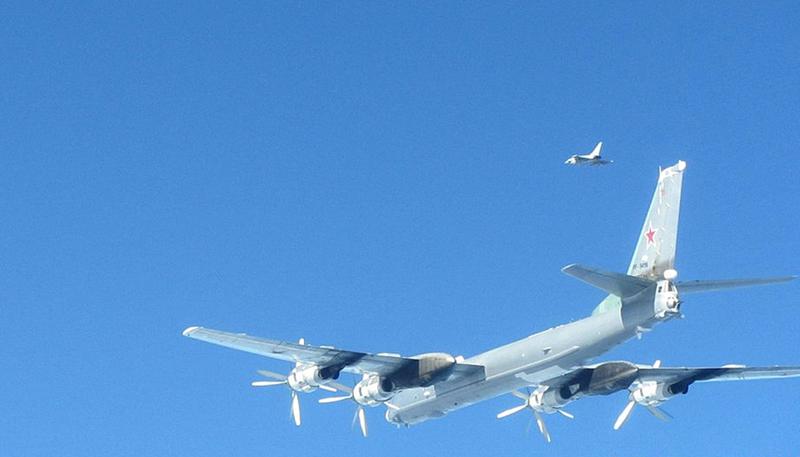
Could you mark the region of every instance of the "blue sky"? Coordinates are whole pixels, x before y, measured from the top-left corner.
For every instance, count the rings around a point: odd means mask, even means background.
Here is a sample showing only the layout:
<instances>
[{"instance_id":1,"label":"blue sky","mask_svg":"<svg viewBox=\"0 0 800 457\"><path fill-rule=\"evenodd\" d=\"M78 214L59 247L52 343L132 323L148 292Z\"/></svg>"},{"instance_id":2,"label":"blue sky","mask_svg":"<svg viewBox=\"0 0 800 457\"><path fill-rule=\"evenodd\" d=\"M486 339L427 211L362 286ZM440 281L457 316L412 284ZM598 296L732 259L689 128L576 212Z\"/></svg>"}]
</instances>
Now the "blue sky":
<instances>
[{"instance_id":1,"label":"blue sky","mask_svg":"<svg viewBox=\"0 0 800 457\"><path fill-rule=\"evenodd\" d=\"M701 385L665 406L677 419L665 425L639 410L620 433L610 427L625 402L625 394L584 400L570 406L577 420L548 417L554 443L547 447L535 433L525 436L525 417L496 421L493 415L515 403L513 397L495 399L407 430L395 430L371 409L369 440L350 429L350 405L315 405L316 394L303 398L304 427L297 429L288 420L289 392L251 389L255 369L289 370L284 364L182 338L179 332L190 324L373 352L473 354L589 313L603 294L558 272L573 261L619 271L626 268L661 165L687 160L677 265L683 280L799 273L797 154L800 89L800 8L793 1L758 4L583 2L569 4L380 2L330 4L285 2L89 3L65 4L9 2L0 5L0 155L0 259L0 406L0 445L4 455L277 455L291 453L462 455L511 454L574 455L590 447L596 455L787 455L800 449L798 380ZM669 365L748 364L800 364L796 320L798 284L694 296L684 302L685 317L604 357ZM615 165L601 169L571 169L561 164L568 155L588 151L600 139Z\"/></svg>"}]
</instances>

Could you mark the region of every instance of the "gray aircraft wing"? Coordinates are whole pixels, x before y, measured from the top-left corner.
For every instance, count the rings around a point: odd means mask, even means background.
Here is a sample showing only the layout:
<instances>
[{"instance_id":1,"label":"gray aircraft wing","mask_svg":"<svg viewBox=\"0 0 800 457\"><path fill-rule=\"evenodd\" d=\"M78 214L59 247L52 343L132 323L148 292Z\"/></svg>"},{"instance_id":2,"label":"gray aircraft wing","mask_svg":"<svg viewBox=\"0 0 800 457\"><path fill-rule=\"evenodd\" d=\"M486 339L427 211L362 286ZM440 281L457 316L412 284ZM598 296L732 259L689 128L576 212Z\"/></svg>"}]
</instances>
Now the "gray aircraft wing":
<instances>
[{"instance_id":1,"label":"gray aircraft wing","mask_svg":"<svg viewBox=\"0 0 800 457\"><path fill-rule=\"evenodd\" d=\"M800 376L800 366L749 367L733 365L718 367L692 367L662 368L640 367L638 379L643 382L647 381L670 382L689 380L695 382L728 381L746 380L769 379Z\"/></svg>"},{"instance_id":2,"label":"gray aircraft wing","mask_svg":"<svg viewBox=\"0 0 800 457\"><path fill-rule=\"evenodd\" d=\"M312 364L322 367L338 367L341 371L362 374L366 373L389 376L418 373L421 361L419 359L387 354L373 354L343 350L325 346L316 346L256 337L241 333L232 333L200 327L190 327L183 331L184 336L222 346L288 362ZM449 382L462 381L476 381L484 376L484 366L456 363L448 379Z\"/></svg>"},{"instance_id":3,"label":"gray aircraft wing","mask_svg":"<svg viewBox=\"0 0 800 457\"><path fill-rule=\"evenodd\" d=\"M615 421L613 427L616 431L625 424L637 404L642 406L654 416L662 420L668 420L672 417L667 412L660 408L660 404L677 394L687 394L690 385L696 382L727 381L769 379L800 376L800 366L747 367L739 365L727 365L720 367L660 367L660 361L653 366L637 366L637 373L635 381L629 388L631 392L628 398L628 402Z\"/></svg>"},{"instance_id":4,"label":"gray aircraft wing","mask_svg":"<svg viewBox=\"0 0 800 457\"><path fill-rule=\"evenodd\" d=\"M768 379L790 377L800 377L800 366L784 366L750 367L742 365L726 365L718 367L665 367L635 364L627 361L613 361L577 367L566 373L541 384L553 388L560 388L566 386L574 386L573 391L581 390L585 395L604 395L628 388L636 382L654 381L668 383L683 381L694 382L726 381Z\"/></svg>"},{"instance_id":5,"label":"gray aircraft wing","mask_svg":"<svg viewBox=\"0 0 800 457\"><path fill-rule=\"evenodd\" d=\"M680 293L690 293L715 291L733 288L746 287L781 283L791 281L797 278L797 276L783 276L779 277L758 278L746 279L709 280L702 280L680 281L676 284Z\"/></svg>"},{"instance_id":6,"label":"gray aircraft wing","mask_svg":"<svg viewBox=\"0 0 800 457\"><path fill-rule=\"evenodd\" d=\"M574 417L563 409L566 404L586 396L606 395L621 391L630 390L629 400L612 427L617 430L627 421L635 405L639 404L656 417L663 420L668 420L672 417L658 406L666 400L679 393L686 393L693 382L727 381L768 379L790 377L800 377L800 366L747 367L740 365L727 365L719 367L660 367L660 362L656 362L653 366L635 364L625 361L614 361L577 367L559 376L539 384L535 392L526 394L514 390L508 393L526 402L497 414L498 419L517 413L527 408L532 409L539 429L546 441L551 442L550 436L541 413L557 413L570 418ZM554 396L547 397L548 392L555 393L558 400L553 400ZM668 386L666 390L660 390L657 385Z\"/></svg>"}]
</instances>

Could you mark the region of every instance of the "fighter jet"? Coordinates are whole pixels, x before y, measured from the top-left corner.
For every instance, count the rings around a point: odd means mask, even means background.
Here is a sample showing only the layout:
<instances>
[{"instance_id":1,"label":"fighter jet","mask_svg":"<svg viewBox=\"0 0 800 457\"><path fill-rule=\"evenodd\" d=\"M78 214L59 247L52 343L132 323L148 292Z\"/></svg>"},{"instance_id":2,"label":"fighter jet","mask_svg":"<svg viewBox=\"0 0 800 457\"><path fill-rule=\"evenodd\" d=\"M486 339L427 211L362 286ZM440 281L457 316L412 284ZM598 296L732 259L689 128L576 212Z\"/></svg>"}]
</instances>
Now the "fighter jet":
<instances>
[{"instance_id":1,"label":"fighter jet","mask_svg":"<svg viewBox=\"0 0 800 457\"><path fill-rule=\"evenodd\" d=\"M567 159L564 163L568 165L606 165L614 162L611 160L605 160L601 158L601 154L602 142L598 142L592 152L588 154L578 155L573 155Z\"/></svg>"}]
</instances>

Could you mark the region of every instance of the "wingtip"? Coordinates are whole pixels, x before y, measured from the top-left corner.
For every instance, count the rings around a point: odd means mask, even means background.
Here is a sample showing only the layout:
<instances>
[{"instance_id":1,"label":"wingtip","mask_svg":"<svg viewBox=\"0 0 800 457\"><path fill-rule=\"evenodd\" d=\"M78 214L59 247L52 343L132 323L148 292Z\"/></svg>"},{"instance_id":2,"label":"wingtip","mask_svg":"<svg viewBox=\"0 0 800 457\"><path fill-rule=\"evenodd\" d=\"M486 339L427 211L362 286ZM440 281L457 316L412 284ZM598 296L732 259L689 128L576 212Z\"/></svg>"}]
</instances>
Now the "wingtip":
<instances>
[{"instance_id":1,"label":"wingtip","mask_svg":"<svg viewBox=\"0 0 800 457\"><path fill-rule=\"evenodd\" d=\"M781 277L777 277L775 282L790 282L798 279L800 276L796 275L788 275Z\"/></svg>"},{"instance_id":2,"label":"wingtip","mask_svg":"<svg viewBox=\"0 0 800 457\"><path fill-rule=\"evenodd\" d=\"M579 264L576 263L572 263L561 268L561 271L565 273Z\"/></svg>"},{"instance_id":3,"label":"wingtip","mask_svg":"<svg viewBox=\"0 0 800 457\"><path fill-rule=\"evenodd\" d=\"M191 326L187 328L182 332L183 337L184 336L189 336L201 327L197 326Z\"/></svg>"}]
</instances>

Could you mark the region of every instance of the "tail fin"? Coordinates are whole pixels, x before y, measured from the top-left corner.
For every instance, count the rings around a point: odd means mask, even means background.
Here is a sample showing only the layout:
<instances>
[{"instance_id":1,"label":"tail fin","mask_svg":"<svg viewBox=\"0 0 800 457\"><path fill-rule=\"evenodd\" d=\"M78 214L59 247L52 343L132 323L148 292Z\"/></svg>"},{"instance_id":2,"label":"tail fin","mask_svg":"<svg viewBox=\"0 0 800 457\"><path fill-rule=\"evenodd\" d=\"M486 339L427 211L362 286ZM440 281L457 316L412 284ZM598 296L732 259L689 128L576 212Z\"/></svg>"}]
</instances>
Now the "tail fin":
<instances>
[{"instance_id":1,"label":"tail fin","mask_svg":"<svg viewBox=\"0 0 800 457\"><path fill-rule=\"evenodd\" d=\"M668 168L660 170L658 182L629 267L626 275L604 271L579 265L566 266L562 271L610 293L593 311L593 315L619 309L623 306L623 299L634 295L652 285L654 281L664 279L673 280L677 274L674 270L683 173L687 163L681 161ZM683 293L693 293L781 283L795 280L798 276L783 276L777 277L740 279L683 281L677 282L677 289Z\"/></svg>"},{"instance_id":2,"label":"tail fin","mask_svg":"<svg viewBox=\"0 0 800 457\"><path fill-rule=\"evenodd\" d=\"M589 155L590 158L596 158L600 157L600 154L602 146L602 142L603 141L599 142L598 143L593 150Z\"/></svg>"},{"instance_id":3,"label":"tail fin","mask_svg":"<svg viewBox=\"0 0 800 457\"><path fill-rule=\"evenodd\" d=\"M665 271L674 269L683 172L687 164L680 160L676 165L660 170L658 182L633 255L627 272L628 276L650 279L662 279ZM594 310L592 314L597 314L620 308L622 304L621 297L612 293L603 300ZM599 151L600 143L596 149Z\"/></svg>"},{"instance_id":4,"label":"tail fin","mask_svg":"<svg viewBox=\"0 0 800 457\"><path fill-rule=\"evenodd\" d=\"M628 275L654 279L663 277L664 272L674 268L681 195L683 171L686 167L686 162L680 161L673 166L660 170L658 182L629 267L627 271Z\"/></svg>"}]
</instances>

